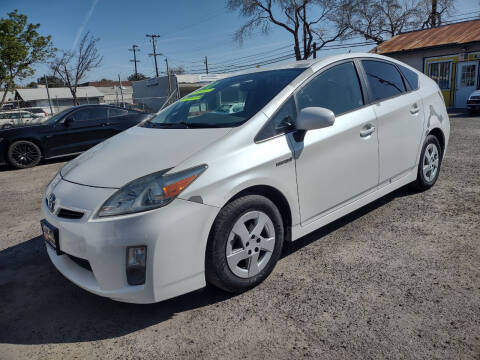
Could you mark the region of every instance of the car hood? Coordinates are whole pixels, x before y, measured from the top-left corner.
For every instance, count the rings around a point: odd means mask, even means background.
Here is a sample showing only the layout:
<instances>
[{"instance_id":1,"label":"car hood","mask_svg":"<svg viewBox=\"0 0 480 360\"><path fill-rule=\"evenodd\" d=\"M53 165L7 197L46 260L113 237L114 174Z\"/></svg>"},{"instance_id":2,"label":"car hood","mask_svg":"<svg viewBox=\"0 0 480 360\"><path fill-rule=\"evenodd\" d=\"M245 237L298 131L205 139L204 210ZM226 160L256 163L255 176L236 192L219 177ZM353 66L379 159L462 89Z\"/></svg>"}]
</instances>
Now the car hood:
<instances>
[{"instance_id":1,"label":"car hood","mask_svg":"<svg viewBox=\"0 0 480 360\"><path fill-rule=\"evenodd\" d=\"M476 90L472 92L469 97L474 96L480 96L480 90Z\"/></svg>"},{"instance_id":2,"label":"car hood","mask_svg":"<svg viewBox=\"0 0 480 360\"><path fill-rule=\"evenodd\" d=\"M61 170L61 174L64 179L71 182L96 187L119 188L131 181L140 177L159 171L175 167L189 157L225 135L232 129L228 128L188 129L157 129L138 127L133 127L99 144L70 162Z\"/></svg>"}]
</instances>

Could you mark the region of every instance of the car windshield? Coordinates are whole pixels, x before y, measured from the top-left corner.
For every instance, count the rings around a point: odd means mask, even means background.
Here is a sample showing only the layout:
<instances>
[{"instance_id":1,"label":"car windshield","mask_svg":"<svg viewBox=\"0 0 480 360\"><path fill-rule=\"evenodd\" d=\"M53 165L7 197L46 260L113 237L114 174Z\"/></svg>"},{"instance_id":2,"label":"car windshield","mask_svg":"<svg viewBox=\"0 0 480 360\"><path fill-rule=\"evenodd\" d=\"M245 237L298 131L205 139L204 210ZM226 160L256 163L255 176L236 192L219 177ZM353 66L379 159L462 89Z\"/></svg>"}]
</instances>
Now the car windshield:
<instances>
[{"instance_id":1,"label":"car windshield","mask_svg":"<svg viewBox=\"0 0 480 360\"><path fill-rule=\"evenodd\" d=\"M44 124L51 125L55 123L59 120L66 114L72 110L71 108L68 108L47 119L42 122Z\"/></svg>"},{"instance_id":2,"label":"car windshield","mask_svg":"<svg viewBox=\"0 0 480 360\"><path fill-rule=\"evenodd\" d=\"M233 127L241 125L252 117L297 76L306 69L300 68L293 68L252 73L219 80L191 93L157 114L154 118L141 125L145 127L199 128L212 127Z\"/></svg>"}]
</instances>

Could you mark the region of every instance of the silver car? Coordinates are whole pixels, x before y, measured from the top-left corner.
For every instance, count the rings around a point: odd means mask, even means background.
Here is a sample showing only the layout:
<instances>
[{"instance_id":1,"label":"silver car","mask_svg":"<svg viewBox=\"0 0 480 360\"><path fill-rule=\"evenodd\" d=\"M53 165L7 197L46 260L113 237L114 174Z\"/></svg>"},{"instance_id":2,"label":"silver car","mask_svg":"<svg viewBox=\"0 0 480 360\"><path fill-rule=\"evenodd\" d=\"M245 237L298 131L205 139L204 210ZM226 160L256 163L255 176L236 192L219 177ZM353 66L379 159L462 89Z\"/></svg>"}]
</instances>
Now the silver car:
<instances>
[{"instance_id":1,"label":"silver car","mask_svg":"<svg viewBox=\"0 0 480 360\"><path fill-rule=\"evenodd\" d=\"M50 258L59 271L76 284L93 293L126 302L149 303L167 299L202 287L208 282L229 292L242 292L262 282L272 271L281 254L284 242L295 240L409 183L421 190L429 189L437 180L449 137L450 125L442 95L436 83L410 67L390 58L369 54L346 54L243 73L217 81L186 96L162 111L157 116L94 147L63 167L47 187L42 206L42 227ZM215 111L224 103L242 103L243 109L233 114Z\"/></svg>"}]
</instances>

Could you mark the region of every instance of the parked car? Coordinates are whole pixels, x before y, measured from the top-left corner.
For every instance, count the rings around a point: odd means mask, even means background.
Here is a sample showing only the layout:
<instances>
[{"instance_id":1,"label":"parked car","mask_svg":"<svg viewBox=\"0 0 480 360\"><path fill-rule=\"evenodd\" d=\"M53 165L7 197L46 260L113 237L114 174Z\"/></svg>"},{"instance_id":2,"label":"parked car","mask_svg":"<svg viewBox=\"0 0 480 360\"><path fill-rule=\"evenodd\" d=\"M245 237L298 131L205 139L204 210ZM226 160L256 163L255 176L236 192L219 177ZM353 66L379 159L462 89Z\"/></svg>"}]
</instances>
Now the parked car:
<instances>
[{"instance_id":1,"label":"parked car","mask_svg":"<svg viewBox=\"0 0 480 360\"><path fill-rule=\"evenodd\" d=\"M30 107L28 108L22 108L21 110L29 111L30 112L38 116L43 117L51 116L52 115L50 109L45 107Z\"/></svg>"},{"instance_id":2,"label":"parked car","mask_svg":"<svg viewBox=\"0 0 480 360\"><path fill-rule=\"evenodd\" d=\"M39 116L28 111L20 110L15 110L11 111L0 111L0 129L13 128L11 127L29 125L38 123L40 116Z\"/></svg>"},{"instance_id":3,"label":"parked car","mask_svg":"<svg viewBox=\"0 0 480 360\"><path fill-rule=\"evenodd\" d=\"M0 130L0 164L7 162L17 168L24 168L36 166L42 159L48 159L58 157L78 154L112 136L137 124L151 116L151 115L112 106L98 105L80 105L63 111L37 124L30 126L15 127L10 129Z\"/></svg>"},{"instance_id":4,"label":"parked car","mask_svg":"<svg viewBox=\"0 0 480 360\"><path fill-rule=\"evenodd\" d=\"M190 94L158 113L155 117L96 146L64 166L47 187L42 204L42 225L48 255L58 270L74 283L95 294L126 302L149 303L173 297L202 287L208 282L226 291L238 293L257 285L269 275L280 256L285 241L293 241L407 184L423 190L432 187L437 180L448 142L450 128L448 114L439 88L433 80L397 60L372 54L345 54L250 72L219 80ZM235 96L245 99L243 110L234 114L214 112L225 99Z\"/></svg>"},{"instance_id":5,"label":"parked car","mask_svg":"<svg viewBox=\"0 0 480 360\"><path fill-rule=\"evenodd\" d=\"M472 114L479 111L480 109L480 90L474 90L470 95L467 101L467 108L469 113Z\"/></svg>"}]
</instances>

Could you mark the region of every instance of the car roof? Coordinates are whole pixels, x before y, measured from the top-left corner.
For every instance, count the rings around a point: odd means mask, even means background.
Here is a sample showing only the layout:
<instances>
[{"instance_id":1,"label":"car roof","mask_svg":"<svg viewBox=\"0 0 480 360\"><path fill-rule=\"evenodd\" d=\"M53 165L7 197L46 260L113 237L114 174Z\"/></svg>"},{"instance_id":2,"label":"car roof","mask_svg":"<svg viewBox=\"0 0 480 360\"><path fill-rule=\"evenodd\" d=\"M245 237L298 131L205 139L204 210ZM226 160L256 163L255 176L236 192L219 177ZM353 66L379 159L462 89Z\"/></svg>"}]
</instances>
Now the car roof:
<instances>
[{"instance_id":1,"label":"car roof","mask_svg":"<svg viewBox=\"0 0 480 360\"><path fill-rule=\"evenodd\" d=\"M307 60L303 60L287 63L278 64L274 64L263 67L236 72L228 74L228 77L252 73L275 70L302 68L306 70L306 69L310 68L314 71L318 70L318 68L329 64L338 61L351 59L358 58L371 58L385 60L396 63L400 63L400 62L390 57L385 56L376 54L368 53L363 53L360 52L356 53L348 53L326 56L315 59Z\"/></svg>"}]
</instances>

